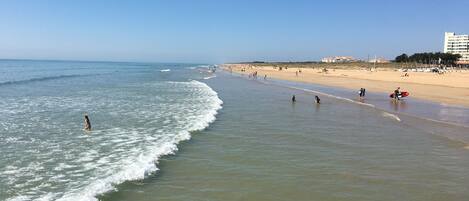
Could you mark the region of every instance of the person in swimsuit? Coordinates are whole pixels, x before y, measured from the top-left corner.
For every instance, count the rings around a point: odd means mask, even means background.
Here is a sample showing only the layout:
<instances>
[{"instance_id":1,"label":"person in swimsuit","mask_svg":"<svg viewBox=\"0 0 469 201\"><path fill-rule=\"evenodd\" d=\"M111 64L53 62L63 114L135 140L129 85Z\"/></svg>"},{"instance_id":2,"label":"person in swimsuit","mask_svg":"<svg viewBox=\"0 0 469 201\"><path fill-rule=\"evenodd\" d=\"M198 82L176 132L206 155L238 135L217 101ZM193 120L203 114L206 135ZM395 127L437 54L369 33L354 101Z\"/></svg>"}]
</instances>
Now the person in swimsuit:
<instances>
[{"instance_id":1,"label":"person in swimsuit","mask_svg":"<svg viewBox=\"0 0 469 201\"><path fill-rule=\"evenodd\" d=\"M87 114L85 114L84 119L85 127L84 125L84 130L87 131L91 131L91 124L89 118Z\"/></svg>"}]
</instances>

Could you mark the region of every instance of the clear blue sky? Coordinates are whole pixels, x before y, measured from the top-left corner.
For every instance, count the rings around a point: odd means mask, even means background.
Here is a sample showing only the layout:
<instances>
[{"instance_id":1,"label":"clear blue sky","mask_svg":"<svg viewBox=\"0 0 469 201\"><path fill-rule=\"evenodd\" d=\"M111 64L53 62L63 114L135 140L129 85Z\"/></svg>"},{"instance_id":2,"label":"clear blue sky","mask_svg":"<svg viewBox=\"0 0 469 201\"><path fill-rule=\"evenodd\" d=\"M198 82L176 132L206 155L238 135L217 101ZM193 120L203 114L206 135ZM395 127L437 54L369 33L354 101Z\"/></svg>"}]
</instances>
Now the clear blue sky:
<instances>
[{"instance_id":1,"label":"clear blue sky","mask_svg":"<svg viewBox=\"0 0 469 201\"><path fill-rule=\"evenodd\" d=\"M0 58L29 59L55 59L133 61L174 62L198 62L211 63L258 60L267 60L274 61L317 60L324 56L339 55L348 55L360 58L377 55L392 59L401 52L411 53L425 51L442 51L444 31L469 34L469 0L442 1L406 0L371 0L339 1L287 0L283 1L267 0L238 0L226 1L220 0L112 1L58 0L54 1L18 0L0 0Z\"/></svg>"}]
</instances>

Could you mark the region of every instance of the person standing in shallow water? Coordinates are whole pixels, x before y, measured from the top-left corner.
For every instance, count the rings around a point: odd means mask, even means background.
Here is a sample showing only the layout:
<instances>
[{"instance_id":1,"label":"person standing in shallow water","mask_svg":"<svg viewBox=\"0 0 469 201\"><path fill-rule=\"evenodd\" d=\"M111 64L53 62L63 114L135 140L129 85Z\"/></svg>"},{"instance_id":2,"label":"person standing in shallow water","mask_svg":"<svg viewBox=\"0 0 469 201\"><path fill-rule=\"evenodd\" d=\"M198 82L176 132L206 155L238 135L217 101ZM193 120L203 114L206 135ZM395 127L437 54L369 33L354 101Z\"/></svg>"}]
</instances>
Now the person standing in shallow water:
<instances>
[{"instance_id":1,"label":"person standing in shallow water","mask_svg":"<svg viewBox=\"0 0 469 201\"><path fill-rule=\"evenodd\" d=\"M361 98L365 97L365 88L360 88L359 93L359 97L361 97Z\"/></svg>"},{"instance_id":2,"label":"person standing in shallow water","mask_svg":"<svg viewBox=\"0 0 469 201\"><path fill-rule=\"evenodd\" d=\"M292 101L293 103L296 102L296 98L294 94L292 97Z\"/></svg>"},{"instance_id":3,"label":"person standing in shallow water","mask_svg":"<svg viewBox=\"0 0 469 201\"><path fill-rule=\"evenodd\" d=\"M400 87L398 87L394 92L394 100L400 100L399 95L400 97Z\"/></svg>"},{"instance_id":4,"label":"person standing in shallow water","mask_svg":"<svg viewBox=\"0 0 469 201\"><path fill-rule=\"evenodd\" d=\"M89 118L87 114L85 114L84 119L84 125L85 123L84 127L84 130L87 131L91 131L91 124Z\"/></svg>"},{"instance_id":5,"label":"person standing in shallow water","mask_svg":"<svg viewBox=\"0 0 469 201\"><path fill-rule=\"evenodd\" d=\"M320 104L320 99L316 94L315 99L317 104Z\"/></svg>"}]
</instances>

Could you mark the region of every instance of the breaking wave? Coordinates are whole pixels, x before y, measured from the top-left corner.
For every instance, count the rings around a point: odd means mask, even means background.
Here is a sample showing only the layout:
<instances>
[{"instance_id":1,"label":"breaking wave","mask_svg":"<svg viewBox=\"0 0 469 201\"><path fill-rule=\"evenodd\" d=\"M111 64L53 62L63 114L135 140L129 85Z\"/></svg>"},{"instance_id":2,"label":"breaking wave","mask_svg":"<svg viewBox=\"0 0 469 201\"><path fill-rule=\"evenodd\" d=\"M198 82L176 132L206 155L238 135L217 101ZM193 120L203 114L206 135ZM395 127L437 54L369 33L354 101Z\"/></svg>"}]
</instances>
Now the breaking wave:
<instances>
[{"instance_id":1,"label":"breaking wave","mask_svg":"<svg viewBox=\"0 0 469 201\"><path fill-rule=\"evenodd\" d=\"M45 112L51 108L67 111L80 110L85 108L92 109L100 108L110 120L106 124L116 124L108 127L102 125L87 135L73 129L66 129L75 126L73 122L53 122L49 125L44 125L46 129L59 129L55 132L42 132L31 130L44 119L32 117L28 125L17 125L14 115L11 120L3 122L0 132L4 130L18 130L22 133L36 133L33 137L28 135L12 137L4 140L0 135L0 146L7 148L26 146L30 148L22 150L28 154L19 152L14 154L29 155L33 158L26 158L19 162L27 164L22 166L14 163L6 167L0 167L0 181L7 181L13 196L7 201L30 200L93 201L97 200L96 196L116 189L115 186L126 181L142 179L158 171L158 161L161 156L173 154L178 150L178 143L191 138L191 132L206 129L216 118L217 111L222 108L223 101L218 98L217 93L204 83L193 80L189 82L160 82L135 85L133 90L128 91L136 91L143 87L147 90L142 94L124 94L98 91L78 98L68 97L39 97L12 104L12 100L0 101L0 107L13 111L28 112L34 114L42 111L28 111L39 104ZM155 94L165 94L158 97L147 95L149 90ZM136 97L137 102L133 102L129 97ZM97 94L110 94L101 98ZM127 119L120 124L122 117ZM41 134L48 137L41 139ZM50 167L51 162L57 165Z\"/></svg>"}]
</instances>

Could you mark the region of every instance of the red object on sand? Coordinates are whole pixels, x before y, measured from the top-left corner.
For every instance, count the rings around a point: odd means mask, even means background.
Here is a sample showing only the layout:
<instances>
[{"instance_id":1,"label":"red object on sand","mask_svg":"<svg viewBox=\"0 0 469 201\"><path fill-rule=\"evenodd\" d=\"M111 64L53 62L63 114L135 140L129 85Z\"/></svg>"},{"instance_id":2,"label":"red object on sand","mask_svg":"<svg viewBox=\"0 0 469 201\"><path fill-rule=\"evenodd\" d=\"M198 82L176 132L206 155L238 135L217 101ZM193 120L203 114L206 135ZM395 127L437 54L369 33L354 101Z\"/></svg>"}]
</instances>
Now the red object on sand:
<instances>
[{"instance_id":1,"label":"red object on sand","mask_svg":"<svg viewBox=\"0 0 469 201\"><path fill-rule=\"evenodd\" d=\"M401 91L399 98L401 98L409 96L411 94L409 92L403 91L402 93ZM394 93L393 93L389 95L390 98L394 98Z\"/></svg>"}]
</instances>

